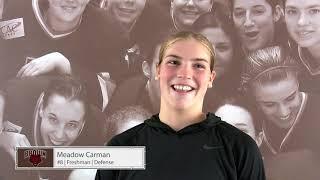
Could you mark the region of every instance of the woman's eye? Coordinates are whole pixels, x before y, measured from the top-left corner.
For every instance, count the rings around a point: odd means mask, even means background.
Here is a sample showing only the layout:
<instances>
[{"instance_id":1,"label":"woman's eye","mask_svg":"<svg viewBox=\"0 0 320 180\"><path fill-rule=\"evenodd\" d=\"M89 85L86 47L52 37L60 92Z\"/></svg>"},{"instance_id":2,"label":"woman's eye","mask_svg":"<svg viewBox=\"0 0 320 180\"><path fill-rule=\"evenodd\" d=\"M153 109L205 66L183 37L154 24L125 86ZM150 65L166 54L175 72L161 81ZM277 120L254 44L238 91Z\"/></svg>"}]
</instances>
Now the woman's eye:
<instances>
[{"instance_id":1,"label":"woman's eye","mask_svg":"<svg viewBox=\"0 0 320 180\"><path fill-rule=\"evenodd\" d=\"M234 16L239 18L240 17L246 16L245 15L245 11L243 10L237 10L235 11L234 12Z\"/></svg>"},{"instance_id":2,"label":"woman's eye","mask_svg":"<svg viewBox=\"0 0 320 180\"><path fill-rule=\"evenodd\" d=\"M201 64L195 64L194 66L199 69L205 69L205 65Z\"/></svg>"},{"instance_id":3,"label":"woman's eye","mask_svg":"<svg viewBox=\"0 0 320 180\"><path fill-rule=\"evenodd\" d=\"M78 127L78 124L72 123L68 123L68 127L74 129Z\"/></svg>"},{"instance_id":4,"label":"woman's eye","mask_svg":"<svg viewBox=\"0 0 320 180\"><path fill-rule=\"evenodd\" d=\"M173 65L179 65L179 61L175 60L170 60L169 59L168 64Z\"/></svg>"},{"instance_id":5,"label":"woman's eye","mask_svg":"<svg viewBox=\"0 0 320 180\"><path fill-rule=\"evenodd\" d=\"M287 102L293 101L295 98L296 96L294 95L296 94L292 95L287 98L286 99Z\"/></svg>"},{"instance_id":6,"label":"woman's eye","mask_svg":"<svg viewBox=\"0 0 320 180\"><path fill-rule=\"evenodd\" d=\"M258 9L253 9L252 13L255 15L260 15L264 13L265 11L265 9L261 8L256 8Z\"/></svg>"},{"instance_id":7,"label":"woman's eye","mask_svg":"<svg viewBox=\"0 0 320 180\"><path fill-rule=\"evenodd\" d=\"M287 9L286 12L286 14L290 15L294 15L297 14L297 10L291 9Z\"/></svg>"},{"instance_id":8,"label":"woman's eye","mask_svg":"<svg viewBox=\"0 0 320 180\"><path fill-rule=\"evenodd\" d=\"M270 108L274 107L274 103L263 103L263 106Z\"/></svg>"},{"instance_id":9,"label":"woman's eye","mask_svg":"<svg viewBox=\"0 0 320 180\"><path fill-rule=\"evenodd\" d=\"M58 122L56 118L54 117L50 117L48 118L51 123L57 123Z\"/></svg>"},{"instance_id":10,"label":"woman's eye","mask_svg":"<svg viewBox=\"0 0 320 180\"><path fill-rule=\"evenodd\" d=\"M310 14L315 15L320 13L320 9L310 9L309 12Z\"/></svg>"}]
</instances>

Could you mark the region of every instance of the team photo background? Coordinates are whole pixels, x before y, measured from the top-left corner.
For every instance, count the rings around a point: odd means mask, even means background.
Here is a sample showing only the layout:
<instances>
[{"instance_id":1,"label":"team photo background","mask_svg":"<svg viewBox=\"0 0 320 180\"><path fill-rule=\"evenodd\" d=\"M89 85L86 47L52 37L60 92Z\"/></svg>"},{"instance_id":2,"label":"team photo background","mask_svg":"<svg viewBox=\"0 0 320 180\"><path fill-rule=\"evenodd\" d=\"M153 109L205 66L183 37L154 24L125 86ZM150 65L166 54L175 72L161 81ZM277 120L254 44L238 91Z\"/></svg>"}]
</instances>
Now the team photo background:
<instances>
[{"instance_id":1,"label":"team photo background","mask_svg":"<svg viewBox=\"0 0 320 180\"><path fill-rule=\"evenodd\" d=\"M214 69L218 75L205 96L203 112L215 112L217 116L240 129L253 138L259 147L264 159L267 180L319 179L320 127L319 117L320 91L320 1L316 0L151 0L0 0L1 21L0 26L0 128L0 179L94 179L95 170L15 170L14 147L19 146L104 146L113 136L139 124L160 111L160 94L159 83L155 76L161 43L171 34L179 31L190 30L203 34L213 43L216 55Z\"/></svg>"}]
</instances>

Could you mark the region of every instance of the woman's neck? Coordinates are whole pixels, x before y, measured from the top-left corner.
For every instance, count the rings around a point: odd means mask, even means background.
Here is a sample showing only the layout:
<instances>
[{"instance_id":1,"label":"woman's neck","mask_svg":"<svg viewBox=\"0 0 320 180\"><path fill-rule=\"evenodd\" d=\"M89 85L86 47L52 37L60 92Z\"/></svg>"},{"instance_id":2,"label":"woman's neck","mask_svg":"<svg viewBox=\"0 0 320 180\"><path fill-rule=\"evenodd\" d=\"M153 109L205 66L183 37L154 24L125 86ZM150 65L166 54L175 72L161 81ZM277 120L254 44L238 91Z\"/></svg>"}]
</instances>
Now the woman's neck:
<instances>
[{"instance_id":1,"label":"woman's neck","mask_svg":"<svg viewBox=\"0 0 320 180\"><path fill-rule=\"evenodd\" d=\"M188 109L178 110L171 107L165 106L161 106L159 115L160 121L161 121L169 126L173 129L177 131L178 131L188 126L202 121L205 119L205 115L202 111L202 107L200 110L191 109L193 108Z\"/></svg>"},{"instance_id":2,"label":"woman's neck","mask_svg":"<svg viewBox=\"0 0 320 180\"><path fill-rule=\"evenodd\" d=\"M310 53L315 60L319 63L320 63L320 44L312 47L307 48Z\"/></svg>"},{"instance_id":3,"label":"woman's neck","mask_svg":"<svg viewBox=\"0 0 320 180\"><path fill-rule=\"evenodd\" d=\"M179 23L173 19L174 21L173 22L174 26L177 31L182 31L191 30L191 27L184 25L181 23Z\"/></svg>"},{"instance_id":4,"label":"woman's neck","mask_svg":"<svg viewBox=\"0 0 320 180\"><path fill-rule=\"evenodd\" d=\"M81 20L81 19L80 15L76 20L69 22L65 22L61 20L56 17L51 13L50 12L50 8L46 13L45 21L53 31L61 33L65 33L70 32L77 28Z\"/></svg>"}]
</instances>

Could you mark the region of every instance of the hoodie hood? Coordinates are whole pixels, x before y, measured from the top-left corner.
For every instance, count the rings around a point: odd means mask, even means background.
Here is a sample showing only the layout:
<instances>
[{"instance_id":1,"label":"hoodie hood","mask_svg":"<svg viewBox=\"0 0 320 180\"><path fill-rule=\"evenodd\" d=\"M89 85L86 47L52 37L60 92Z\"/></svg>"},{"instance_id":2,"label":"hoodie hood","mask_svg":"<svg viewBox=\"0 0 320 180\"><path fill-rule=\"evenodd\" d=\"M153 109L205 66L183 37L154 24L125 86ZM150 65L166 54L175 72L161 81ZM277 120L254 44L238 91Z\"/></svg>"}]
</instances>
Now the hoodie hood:
<instances>
[{"instance_id":1,"label":"hoodie hood","mask_svg":"<svg viewBox=\"0 0 320 180\"><path fill-rule=\"evenodd\" d=\"M159 114L154 115L149 119L145 121L145 124L150 127L160 129L164 131L169 132L176 134L181 134L179 135L193 133L206 129L210 128L221 122L221 121L220 117L215 116L215 114L209 112L209 113L206 114L206 118L202 121L185 127L178 131L177 131L173 129L168 125L159 120Z\"/></svg>"}]
</instances>

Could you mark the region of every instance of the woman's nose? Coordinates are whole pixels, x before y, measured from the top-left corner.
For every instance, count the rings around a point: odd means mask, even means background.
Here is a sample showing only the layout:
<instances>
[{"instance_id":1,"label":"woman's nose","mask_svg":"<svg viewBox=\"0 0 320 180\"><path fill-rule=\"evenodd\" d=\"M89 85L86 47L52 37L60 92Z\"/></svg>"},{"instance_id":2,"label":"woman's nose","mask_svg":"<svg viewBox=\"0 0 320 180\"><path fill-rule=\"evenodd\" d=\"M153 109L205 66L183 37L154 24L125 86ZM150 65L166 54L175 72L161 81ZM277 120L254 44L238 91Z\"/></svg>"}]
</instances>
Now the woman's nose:
<instances>
[{"instance_id":1,"label":"woman's nose","mask_svg":"<svg viewBox=\"0 0 320 180\"><path fill-rule=\"evenodd\" d=\"M187 66L189 65L182 65L178 68L177 73L177 77L180 78L191 79L192 75L192 71L190 67Z\"/></svg>"},{"instance_id":2,"label":"woman's nose","mask_svg":"<svg viewBox=\"0 0 320 180\"><path fill-rule=\"evenodd\" d=\"M194 6L194 0L187 0L186 5L189 6Z\"/></svg>"},{"instance_id":3,"label":"woman's nose","mask_svg":"<svg viewBox=\"0 0 320 180\"><path fill-rule=\"evenodd\" d=\"M62 127L60 127L56 129L54 134L55 136L58 140L63 138L64 136L64 128Z\"/></svg>"},{"instance_id":4,"label":"woman's nose","mask_svg":"<svg viewBox=\"0 0 320 180\"><path fill-rule=\"evenodd\" d=\"M307 24L308 23L307 20L309 18L307 18L305 13L302 12L299 17L298 22L298 24L299 26L303 26Z\"/></svg>"},{"instance_id":5,"label":"woman's nose","mask_svg":"<svg viewBox=\"0 0 320 180\"><path fill-rule=\"evenodd\" d=\"M247 10L246 15L244 23L244 26L247 27L253 26L254 23L252 19L251 15L249 11L248 12Z\"/></svg>"}]
</instances>

